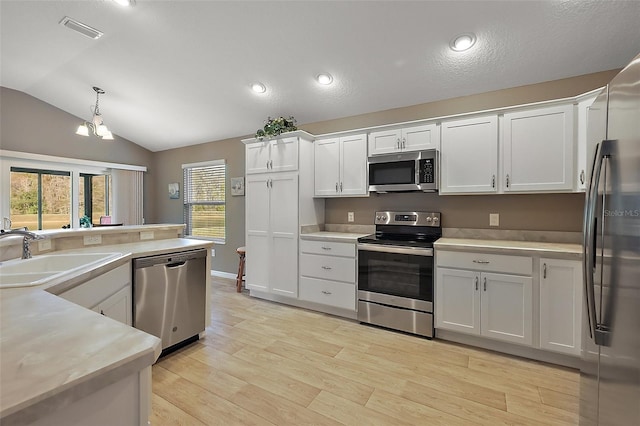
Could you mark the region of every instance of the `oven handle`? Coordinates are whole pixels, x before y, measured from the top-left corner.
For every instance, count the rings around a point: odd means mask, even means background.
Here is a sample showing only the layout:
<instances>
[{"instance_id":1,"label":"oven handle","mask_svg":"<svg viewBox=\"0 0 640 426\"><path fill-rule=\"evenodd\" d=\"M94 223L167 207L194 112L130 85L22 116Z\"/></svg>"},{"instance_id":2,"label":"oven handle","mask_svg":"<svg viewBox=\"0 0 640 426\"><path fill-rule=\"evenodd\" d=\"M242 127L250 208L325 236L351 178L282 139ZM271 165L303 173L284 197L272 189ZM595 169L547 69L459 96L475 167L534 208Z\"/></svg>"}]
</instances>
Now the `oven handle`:
<instances>
[{"instance_id":1,"label":"oven handle","mask_svg":"<svg viewBox=\"0 0 640 426\"><path fill-rule=\"evenodd\" d=\"M358 251L359 250L388 253L413 255L420 256L433 257L433 248L406 247L374 244L362 243L357 244Z\"/></svg>"}]
</instances>

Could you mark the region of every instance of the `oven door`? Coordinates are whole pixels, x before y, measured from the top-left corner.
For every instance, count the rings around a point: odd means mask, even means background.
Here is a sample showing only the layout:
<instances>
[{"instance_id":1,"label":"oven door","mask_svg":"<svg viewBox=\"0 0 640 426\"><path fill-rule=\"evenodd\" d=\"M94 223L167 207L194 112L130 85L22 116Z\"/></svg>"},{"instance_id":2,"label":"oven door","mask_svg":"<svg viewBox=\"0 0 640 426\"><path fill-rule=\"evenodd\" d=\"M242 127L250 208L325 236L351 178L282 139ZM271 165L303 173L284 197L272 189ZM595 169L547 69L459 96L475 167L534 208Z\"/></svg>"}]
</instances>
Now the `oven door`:
<instances>
[{"instance_id":1,"label":"oven door","mask_svg":"<svg viewBox=\"0 0 640 426\"><path fill-rule=\"evenodd\" d=\"M433 296L434 266L433 249L382 245L362 243L358 245L358 299L425 312L433 312Z\"/></svg>"}]
</instances>

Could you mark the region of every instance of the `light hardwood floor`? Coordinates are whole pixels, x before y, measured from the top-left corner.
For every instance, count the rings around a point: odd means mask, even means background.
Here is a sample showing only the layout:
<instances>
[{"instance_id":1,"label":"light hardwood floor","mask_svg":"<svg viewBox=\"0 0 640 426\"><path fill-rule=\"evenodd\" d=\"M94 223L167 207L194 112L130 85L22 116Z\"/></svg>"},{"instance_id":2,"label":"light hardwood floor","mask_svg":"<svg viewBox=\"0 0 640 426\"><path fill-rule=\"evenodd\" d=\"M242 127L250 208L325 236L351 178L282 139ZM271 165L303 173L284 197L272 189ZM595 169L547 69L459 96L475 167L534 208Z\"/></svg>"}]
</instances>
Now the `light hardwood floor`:
<instances>
[{"instance_id":1,"label":"light hardwood floor","mask_svg":"<svg viewBox=\"0 0 640 426\"><path fill-rule=\"evenodd\" d=\"M363 325L356 322L252 298L246 293L236 294L234 280L213 278L211 323L205 338L162 359L153 368L153 408L152 425L318 425L333 424L356 425L554 425L577 424L579 375L577 371L437 340L429 340Z\"/></svg>"}]
</instances>

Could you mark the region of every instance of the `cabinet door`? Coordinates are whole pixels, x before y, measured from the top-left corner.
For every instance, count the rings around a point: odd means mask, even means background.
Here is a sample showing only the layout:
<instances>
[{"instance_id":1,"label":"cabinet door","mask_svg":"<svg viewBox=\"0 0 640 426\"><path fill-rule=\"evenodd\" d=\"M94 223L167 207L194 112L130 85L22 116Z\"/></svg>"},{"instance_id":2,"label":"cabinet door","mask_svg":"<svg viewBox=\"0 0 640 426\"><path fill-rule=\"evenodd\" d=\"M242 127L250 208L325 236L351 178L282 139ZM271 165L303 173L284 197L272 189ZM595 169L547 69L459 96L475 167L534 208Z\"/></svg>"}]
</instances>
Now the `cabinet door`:
<instances>
[{"instance_id":1,"label":"cabinet door","mask_svg":"<svg viewBox=\"0 0 640 426\"><path fill-rule=\"evenodd\" d=\"M436 277L436 297L435 310L436 328L448 329L471 334L480 334L480 305L479 274L471 271L443 268L437 268Z\"/></svg>"},{"instance_id":2,"label":"cabinet door","mask_svg":"<svg viewBox=\"0 0 640 426\"><path fill-rule=\"evenodd\" d=\"M297 297L298 291L298 174L275 174L271 176L269 213L270 223L269 267L270 273L269 279L271 292L290 297ZM251 261L247 256L247 262Z\"/></svg>"},{"instance_id":3,"label":"cabinet door","mask_svg":"<svg viewBox=\"0 0 640 426\"><path fill-rule=\"evenodd\" d=\"M590 109L597 95L593 95L579 102L577 108L577 163L577 168L575 171L575 182L574 187L577 191L584 192L586 189L586 182L588 174L588 162L591 161L594 154L593 150L589 149L587 137L589 130L590 115L597 121L598 121ZM599 122L606 124L606 116L605 119ZM606 138L602 137L598 142Z\"/></svg>"},{"instance_id":4,"label":"cabinet door","mask_svg":"<svg viewBox=\"0 0 640 426\"><path fill-rule=\"evenodd\" d=\"M441 165L440 169L441 177L440 194L467 193L497 193L498 126L497 115L462 120L448 121L441 123L442 138L441 143Z\"/></svg>"},{"instance_id":5,"label":"cabinet door","mask_svg":"<svg viewBox=\"0 0 640 426\"><path fill-rule=\"evenodd\" d=\"M368 152L370 156L375 155L392 153L400 151L401 137L401 129L392 129L388 130L378 131L369 133L368 140Z\"/></svg>"},{"instance_id":6,"label":"cabinet door","mask_svg":"<svg viewBox=\"0 0 640 426\"><path fill-rule=\"evenodd\" d=\"M418 126L402 129L402 135L401 146L404 151L413 151L431 149L438 149L440 140L439 129L436 124L428 124L426 125Z\"/></svg>"},{"instance_id":7,"label":"cabinet door","mask_svg":"<svg viewBox=\"0 0 640 426\"><path fill-rule=\"evenodd\" d=\"M270 156L269 151L270 147L268 142L258 142L249 144L245 145L246 165L246 174L263 173L269 171L269 164Z\"/></svg>"},{"instance_id":8,"label":"cabinet door","mask_svg":"<svg viewBox=\"0 0 640 426\"><path fill-rule=\"evenodd\" d=\"M526 345L532 345L533 325L532 309L533 305L532 290L532 278L503 274L481 273L481 334L484 336L515 343Z\"/></svg>"},{"instance_id":9,"label":"cabinet door","mask_svg":"<svg viewBox=\"0 0 640 426\"><path fill-rule=\"evenodd\" d=\"M298 169L298 137L291 137L289 138L283 138L270 141L270 157L271 161L270 166L271 171L294 171Z\"/></svg>"},{"instance_id":10,"label":"cabinet door","mask_svg":"<svg viewBox=\"0 0 640 426\"><path fill-rule=\"evenodd\" d=\"M574 179L574 157L575 159L573 122L574 110L572 104L504 114L503 143L503 167L504 171L503 190L516 192L531 191L551 191L572 190Z\"/></svg>"},{"instance_id":11,"label":"cabinet door","mask_svg":"<svg viewBox=\"0 0 640 426\"><path fill-rule=\"evenodd\" d=\"M246 250L246 288L262 291L268 291L269 265L269 193L269 175L247 175L245 184L246 194L245 200L246 218L246 238L245 242Z\"/></svg>"},{"instance_id":12,"label":"cabinet door","mask_svg":"<svg viewBox=\"0 0 640 426\"><path fill-rule=\"evenodd\" d=\"M368 195L367 156L367 150L366 135L356 135L340 138L340 195Z\"/></svg>"},{"instance_id":13,"label":"cabinet door","mask_svg":"<svg viewBox=\"0 0 640 426\"><path fill-rule=\"evenodd\" d=\"M607 111L608 93L606 89L600 92L592 104L587 107L586 116L586 133L584 136L584 144L581 149L583 153L584 159L580 158L579 167L583 168L586 174L585 183L581 189L586 191L586 181L591 175L596 147L598 143L607 138Z\"/></svg>"},{"instance_id":14,"label":"cabinet door","mask_svg":"<svg viewBox=\"0 0 640 426\"><path fill-rule=\"evenodd\" d=\"M314 184L315 188L314 192L315 196L335 196L339 195L340 164L340 142L339 138L330 138L332 139L317 140L314 144L315 155L314 164ZM365 154L365 165L366 163L366 152Z\"/></svg>"},{"instance_id":15,"label":"cabinet door","mask_svg":"<svg viewBox=\"0 0 640 426\"><path fill-rule=\"evenodd\" d=\"M132 325L132 300L131 287L127 286L105 300L92 309L96 312L130 326Z\"/></svg>"},{"instance_id":16,"label":"cabinet door","mask_svg":"<svg viewBox=\"0 0 640 426\"><path fill-rule=\"evenodd\" d=\"M581 347L582 294L582 262L576 261L540 258L540 346L544 349L576 355L580 355Z\"/></svg>"}]
</instances>

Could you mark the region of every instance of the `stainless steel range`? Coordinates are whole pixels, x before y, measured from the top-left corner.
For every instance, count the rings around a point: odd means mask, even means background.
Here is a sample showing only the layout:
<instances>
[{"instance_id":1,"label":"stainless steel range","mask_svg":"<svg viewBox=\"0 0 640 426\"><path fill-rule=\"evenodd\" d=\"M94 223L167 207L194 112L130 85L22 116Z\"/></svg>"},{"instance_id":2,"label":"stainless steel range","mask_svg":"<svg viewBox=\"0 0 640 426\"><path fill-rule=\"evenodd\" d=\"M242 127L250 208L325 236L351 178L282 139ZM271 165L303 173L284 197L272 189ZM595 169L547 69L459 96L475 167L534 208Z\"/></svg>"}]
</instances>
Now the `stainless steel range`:
<instances>
[{"instance_id":1,"label":"stainless steel range","mask_svg":"<svg viewBox=\"0 0 640 426\"><path fill-rule=\"evenodd\" d=\"M403 212L385 211L375 213L376 234L358 239L358 320L364 323L372 324L432 338L434 335L433 316L434 270L433 243L442 235L440 213L428 212Z\"/></svg>"}]
</instances>

